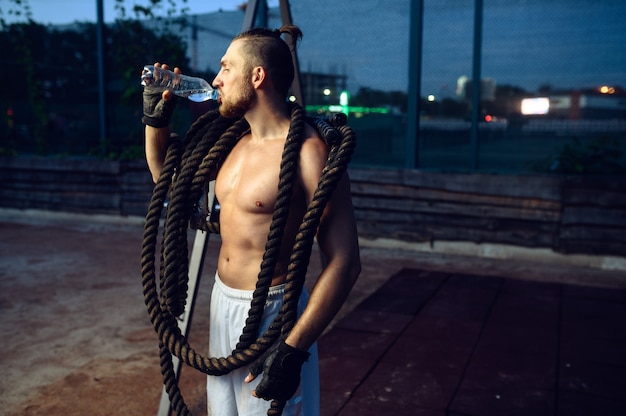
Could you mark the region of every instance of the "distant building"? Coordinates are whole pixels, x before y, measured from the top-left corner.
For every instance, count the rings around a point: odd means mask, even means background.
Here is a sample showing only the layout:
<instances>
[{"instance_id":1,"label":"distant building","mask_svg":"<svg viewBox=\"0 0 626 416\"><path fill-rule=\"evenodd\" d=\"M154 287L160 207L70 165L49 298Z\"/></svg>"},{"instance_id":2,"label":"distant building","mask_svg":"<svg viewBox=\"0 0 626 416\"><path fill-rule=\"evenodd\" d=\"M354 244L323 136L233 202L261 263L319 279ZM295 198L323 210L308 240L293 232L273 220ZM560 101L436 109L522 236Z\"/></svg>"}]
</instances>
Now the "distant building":
<instances>
[{"instance_id":1,"label":"distant building","mask_svg":"<svg viewBox=\"0 0 626 416\"><path fill-rule=\"evenodd\" d=\"M464 100L471 100L473 92L472 87L472 80L465 76L460 76L457 81L457 87L456 92L457 98ZM483 78L480 83L481 91L481 101L494 101L496 96L496 81L491 78Z\"/></svg>"}]
</instances>

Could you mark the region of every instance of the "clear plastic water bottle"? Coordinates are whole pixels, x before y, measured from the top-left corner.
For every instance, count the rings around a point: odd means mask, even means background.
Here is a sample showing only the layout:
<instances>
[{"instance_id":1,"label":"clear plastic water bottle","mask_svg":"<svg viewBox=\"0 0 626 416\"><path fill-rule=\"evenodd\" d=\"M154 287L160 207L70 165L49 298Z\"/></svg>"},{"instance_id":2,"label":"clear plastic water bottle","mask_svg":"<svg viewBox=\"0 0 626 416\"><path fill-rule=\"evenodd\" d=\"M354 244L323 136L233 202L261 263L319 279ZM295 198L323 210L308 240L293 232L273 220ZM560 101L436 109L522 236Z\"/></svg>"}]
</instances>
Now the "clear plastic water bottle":
<instances>
[{"instance_id":1,"label":"clear plastic water bottle","mask_svg":"<svg viewBox=\"0 0 626 416\"><path fill-rule=\"evenodd\" d=\"M195 102L203 102L209 100L218 100L218 91L212 87L207 81L202 78L173 73L175 72L151 65L146 65L143 70L141 78L144 89L150 89L155 92L161 92L168 88L175 94Z\"/></svg>"}]
</instances>

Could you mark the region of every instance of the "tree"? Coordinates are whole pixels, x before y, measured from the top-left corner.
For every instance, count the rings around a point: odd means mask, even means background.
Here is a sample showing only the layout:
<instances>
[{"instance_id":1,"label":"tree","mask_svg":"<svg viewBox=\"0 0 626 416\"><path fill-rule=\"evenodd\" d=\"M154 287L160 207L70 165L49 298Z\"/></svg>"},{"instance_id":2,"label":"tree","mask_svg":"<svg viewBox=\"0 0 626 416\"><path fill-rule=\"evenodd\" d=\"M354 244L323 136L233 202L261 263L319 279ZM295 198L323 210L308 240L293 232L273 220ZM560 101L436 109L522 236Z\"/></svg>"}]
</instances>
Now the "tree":
<instances>
[{"instance_id":1,"label":"tree","mask_svg":"<svg viewBox=\"0 0 626 416\"><path fill-rule=\"evenodd\" d=\"M0 63L6 68L14 68L12 82L0 91L0 110L13 118L0 126L0 134L15 138L13 144L21 150L43 154L68 150L58 148L67 145L73 145L71 152L86 151L97 136L97 105L98 101L96 27L94 23L76 23L72 28L61 30L40 25L32 20L27 0L9 0L9 6L0 10L0 47L3 51ZM111 104L107 116L112 135L111 143L119 142L114 148L118 151L132 141L135 129L132 116L116 107L141 109L141 90L139 75L143 65L160 60L174 62L183 67L189 67L189 61L185 55L186 47L181 37L174 33L175 28L165 22L158 31L146 28L138 18L128 19L123 0L115 0L119 16L113 24L107 26L104 34L107 95L107 102ZM166 0L148 0L148 6L134 5L135 16L153 17ZM25 22L6 24L5 15L24 17ZM174 13L174 1L167 0L170 7L168 14Z\"/></svg>"},{"instance_id":2,"label":"tree","mask_svg":"<svg viewBox=\"0 0 626 416\"><path fill-rule=\"evenodd\" d=\"M5 16L14 18L18 20L32 21L32 12L29 4L27 0L5 0L5 6L0 5L0 29L4 29L8 25L5 19Z\"/></svg>"}]
</instances>

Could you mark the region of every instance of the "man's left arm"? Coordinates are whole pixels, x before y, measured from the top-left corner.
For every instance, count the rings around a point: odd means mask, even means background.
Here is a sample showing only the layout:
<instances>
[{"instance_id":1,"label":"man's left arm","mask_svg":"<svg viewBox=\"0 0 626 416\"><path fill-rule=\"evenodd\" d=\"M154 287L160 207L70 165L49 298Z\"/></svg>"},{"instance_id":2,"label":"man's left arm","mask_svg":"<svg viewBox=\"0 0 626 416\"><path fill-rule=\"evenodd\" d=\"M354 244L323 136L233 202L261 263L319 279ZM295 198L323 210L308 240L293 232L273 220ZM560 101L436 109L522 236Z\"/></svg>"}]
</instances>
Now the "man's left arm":
<instances>
[{"instance_id":1,"label":"man's left arm","mask_svg":"<svg viewBox=\"0 0 626 416\"><path fill-rule=\"evenodd\" d=\"M318 244L328 263L321 273L310 295L308 305L287 338L285 343L299 350L306 351L319 337L330 323L344 303L359 275L361 270L357 231L350 191L349 175L345 173L339 182L325 210L317 234Z\"/></svg>"}]
</instances>

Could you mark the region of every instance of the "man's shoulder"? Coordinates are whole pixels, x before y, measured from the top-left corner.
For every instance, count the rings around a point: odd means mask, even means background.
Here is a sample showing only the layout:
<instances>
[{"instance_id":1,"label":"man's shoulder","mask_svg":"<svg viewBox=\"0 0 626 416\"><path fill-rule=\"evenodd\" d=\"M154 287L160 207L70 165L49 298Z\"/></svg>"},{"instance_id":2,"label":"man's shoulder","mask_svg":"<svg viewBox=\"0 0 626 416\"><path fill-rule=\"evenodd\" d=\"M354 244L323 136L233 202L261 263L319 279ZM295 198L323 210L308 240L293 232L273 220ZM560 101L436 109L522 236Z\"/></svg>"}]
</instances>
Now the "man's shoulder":
<instances>
[{"instance_id":1,"label":"man's shoulder","mask_svg":"<svg viewBox=\"0 0 626 416\"><path fill-rule=\"evenodd\" d=\"M320 177L328 156L328 148L326 144L314 128L310 126L301 147L299 163L301 179L306 183L316 184Z\"/></svg>"},{"instance_id":2,"label":"man's shoulder","mask_svg":"<svg viewBox=\"0 0 626 416\"><path fill-rule=\"evenodd\" d=\"M326 144L318 132L315 128L307 124L307 127L305 131L304 140L302 145L303 151L319 152L323 153L327 153L328 149Z\"/></svg>"}]
</instances>

